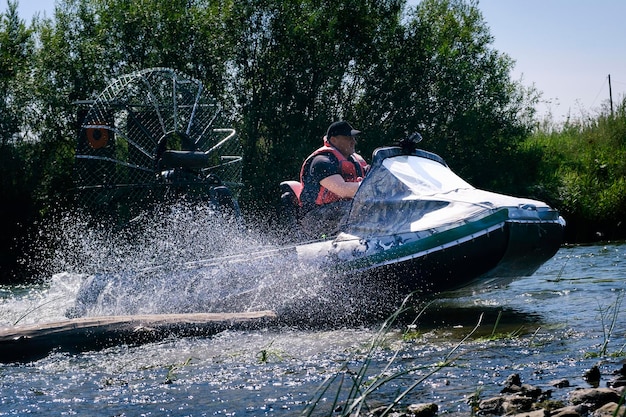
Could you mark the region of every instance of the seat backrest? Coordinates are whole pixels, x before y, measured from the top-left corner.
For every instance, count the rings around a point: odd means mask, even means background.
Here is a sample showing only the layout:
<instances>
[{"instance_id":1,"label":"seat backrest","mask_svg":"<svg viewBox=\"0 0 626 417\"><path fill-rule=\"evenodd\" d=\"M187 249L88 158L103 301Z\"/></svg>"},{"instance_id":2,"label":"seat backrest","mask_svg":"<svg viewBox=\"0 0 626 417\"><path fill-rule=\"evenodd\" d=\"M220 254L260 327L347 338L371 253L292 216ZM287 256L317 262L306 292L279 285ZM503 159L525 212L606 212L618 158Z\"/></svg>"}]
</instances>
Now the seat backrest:
<instances>
[{"instance_id":1,"label":"seat backrest","mask_svg":"<svg viewBox=\"0 0 626 417\"><path fill-rule=\"evenodd\" d=\"M280 187L281 193L287 192L291 192L295 195L299 202L300 198L300 195L302 191L302 185L300 182L292 180L287 180L289 181L284 181L280 183Z\"/></svg>"}]
</instances>

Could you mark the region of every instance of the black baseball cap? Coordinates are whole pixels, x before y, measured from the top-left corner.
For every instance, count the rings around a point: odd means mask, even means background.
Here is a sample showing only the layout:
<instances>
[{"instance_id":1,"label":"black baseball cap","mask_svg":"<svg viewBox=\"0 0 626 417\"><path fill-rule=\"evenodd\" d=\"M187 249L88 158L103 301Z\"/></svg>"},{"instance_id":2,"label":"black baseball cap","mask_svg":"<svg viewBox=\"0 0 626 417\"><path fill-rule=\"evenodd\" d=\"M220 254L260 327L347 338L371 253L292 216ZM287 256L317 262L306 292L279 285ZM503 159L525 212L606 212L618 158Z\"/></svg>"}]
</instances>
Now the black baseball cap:
<instances>
[{"instance_id":1,"label":"black baseball cap","mask_svg":"<svg viewBox=\"0 0 626 417\"><path fill-rule=\"evenodd\" d=\"M339 121L331 124L327 131L326 137L329 138L333 136L356 136L362 132L354 129L348 122L344 121Z\"/></svg>"}]
</instances>

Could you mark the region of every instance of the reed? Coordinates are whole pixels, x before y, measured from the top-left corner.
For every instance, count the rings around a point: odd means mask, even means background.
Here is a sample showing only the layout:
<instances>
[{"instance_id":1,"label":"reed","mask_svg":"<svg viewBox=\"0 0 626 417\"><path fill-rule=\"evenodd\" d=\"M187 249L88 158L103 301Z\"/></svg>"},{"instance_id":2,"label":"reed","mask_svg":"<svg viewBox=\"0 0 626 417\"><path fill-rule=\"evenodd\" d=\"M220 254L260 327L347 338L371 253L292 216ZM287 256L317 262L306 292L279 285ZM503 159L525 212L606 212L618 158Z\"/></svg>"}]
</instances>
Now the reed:
<instances>
[{"instance_id":1,"label":"reed","mask_svg":"<svg viewBox=\"0 0 626 417\"><path fill-rule=\"evenodd\" d=\"M626 200L626 181L624 175L626 165L626 99L619 104L614 114L603 112L593 117L587 117L579 120L571 119L557 128L553 126L541 126L524 142L524 150L538 155L537 174L532 186L533 194L559 208L567 219L592 226L591 232L601 227L607 238L617 239L624 230L619 226L625 214ZM584 241L592 238L584 228L580 227L575 231L577 240Z\"/></svg>"},{"instance_id":2,"label":"reed","mask_svg":"<svg viewBox=\"0 0 626 417\"><path fill-rule=\"evenodd\" d=\"M598 352L587 352L584 357L603 357L612 356L616 357L623 356L626 343L617 351L611 354L610 354L608 349L614 333L616 325L618 324L619 315L624 297L624 291L620 291L616 296L616 300L604 309L600 304L598 307L603 338L603 341Z\"/></svg>"},{"instance_id":3,"label":"reed","mask_svg":"<svg viewBox=\"0 0 626 417\"><path fill-rule=\"evenodd\" d=\"M616 408L612 416L614 417L621 416L625 416L626 412L622 411L620 414L620 411L624 405L624 401L626 397L626 390L623 390L619 400Z\"/></svg>"},{"instance_id":4,"label":"reed","mask_svg":"<svg viewBox=\"0 0 626 417\"><path fill-rule=\"evenodd\" d=\"M273 358L279 361L283 360L280 350L276 349L271 349L274 342L273 339L267 346L259 351L256 356L259 363L267 363Z\"/></svg>"},{"instance_id":5,"label":"reed","mask_svg":"<svg viewBox=\"0 0 626 417\"><path fill-rule=\"evenodd\" d=\"M606 356L608 353L608 346L614 332L616 324L618 323L618 318L624 296L624 292L620 291L617 295L614 303L607 308L605 314L601 314L601 320L603 332L603 343L600 352L600 356ZM622 349L613 356L620 356L623 352L623 345ZM606 323L606 319L610 319L610 323Z\"/></svg>"},{"instance_id":6,"label":"reed","mask_svg":"<svg viewBox=\"0 0 626 417\"><path fill-rule=\"evenodd\" d=\"M466 402L470 408L470 415L473 417L477 415L478 415L480 402L481 402L481 396L483 387L479 386L478 386L475 391L472 395L466 398Z\"/></svg>"},{"instance_id":7,"label":"reed","mask_svg":"<svg viewBox=\"0 0 626 417\"><path fill-rule=\"evenodd\" d=\"M518 338L524 331L524 326L520 326L520 327L512 331L506 332L499 332L498 329L503 312L499 311L495 322L490 335L485 337L478 338L478 340L483 341L494 341L506 339L511 339Z\"/></svg>"},{"instance_id":8,"label":"reed","mask_svg":"<svg viewBox=\"0 0 626 417\"><path fill-rule=\"evenodd\" d=\"M176 372L177 372L181 369L187 366L191 363L192 359L193 358L189 357L184 362L177 364L173 364L168 367L168 371L166 375L165 379L163 383L166 384L172 384L177 379L177 375Z\"/></svg>"},{"instance_id":9,"label":"reed","mask_svg":"<svg viewBox=\"0 0 626 417\"><path fill-rule=\"evenodd\" d=\"M41 308L47 305L64 298L64 296L60 296L39 304L23 313L18 319L14 321L13 325L16 326L23 320L31 314Z\"/></svg>"},{"instance_id":10,"label":"reed","mask_svg":"<svg viewBox=\"0 0 626 417\"><path fill-rule=\"evenodd\" d=\"M349 364L355 359L345 361L340 369L326 379L318 388L302 414L310 417L324 401L328 392L332 395L331 408L333 415L357 417L363 412L369 410L368 400L373 393L384 385L398 378L417 371L426 371L423 375L419 376L414 382L401 392L382 410L376 414L381 417L389 415L398 404L403 399L412 391L435 373L450 365L459 358L453 355L463 343L476 332L482 322L482 314L477 324L470 333L463 338L440 362L412 367L398 372L389 372L402 347L397 348L382 371L370 378L368 372L373 361L375 352L384 345L387 335L400 317L410 309L407 305L413 294L405 298L401 305L382 325L371 341L362 363L356 372L351 371ZM412 323L407 326L408 332L414 332L415 324L429 305L421 309ZM344 398L345 387L347 383L351 384L348 388Z\"/></svg>"}]
</instances>

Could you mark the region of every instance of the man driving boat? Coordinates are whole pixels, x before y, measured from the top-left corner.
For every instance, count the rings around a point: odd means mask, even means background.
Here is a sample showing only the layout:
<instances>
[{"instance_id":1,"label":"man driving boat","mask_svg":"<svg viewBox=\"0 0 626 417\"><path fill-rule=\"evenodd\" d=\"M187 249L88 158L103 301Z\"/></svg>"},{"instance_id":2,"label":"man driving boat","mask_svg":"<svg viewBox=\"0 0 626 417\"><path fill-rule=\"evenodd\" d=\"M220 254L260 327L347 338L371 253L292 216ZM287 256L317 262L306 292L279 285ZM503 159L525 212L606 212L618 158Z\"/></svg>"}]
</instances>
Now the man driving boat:
<instances>
[{"instance_id":1,"label":"man driving boat","mask_svg":"<svg viewBox=\"0 0 626 417\"><path fill-rule=\"evenodd\" d=\"M346 121L339 121L331 124L327 130L323 145L306 158L301 169L300 180L303 188L300 197L302 208L302 216L301 224L304 231L310 238L318 238L323 236L336 234L343 219L348 213L352 199L356 193L362 180L369 170L369 166L363 158L355 152L356 136L362 132L355 129Z\"/></svg>"}]
</instances>

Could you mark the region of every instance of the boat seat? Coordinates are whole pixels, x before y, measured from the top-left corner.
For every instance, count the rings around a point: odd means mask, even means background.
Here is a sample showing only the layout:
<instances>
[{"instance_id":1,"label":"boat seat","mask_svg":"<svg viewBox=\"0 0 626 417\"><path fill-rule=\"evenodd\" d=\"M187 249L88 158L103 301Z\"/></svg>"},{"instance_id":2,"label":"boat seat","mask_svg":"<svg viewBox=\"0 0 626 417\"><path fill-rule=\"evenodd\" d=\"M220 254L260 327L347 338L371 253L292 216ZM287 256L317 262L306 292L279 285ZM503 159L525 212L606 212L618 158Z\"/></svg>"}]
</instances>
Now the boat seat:
<instances>
[{"instance_id":1,"label":"boat seat","mask_svg":"<svg viewBox=\"0 0 626 417\"><path fill-rule=\"evenodd\" d=\"M302 191L303 186L302 185L299 181L287 180L289 181L284 181L280 183L280 187L281 193L289 192L293 194L296 198L298 202L298 205L300 205L299 201L300 195Z\"/></svg>"},{"instance_id":2,"label":"boat seat","mask_svg":"<svg viewBox=\"0 0 626 417\"><path fill-rule=\"evenodd\" d=\"M302 185L299 181L288 180L280 183L281 201L281 218L287 234L292 234L298 230L300 225L300 210L301 204L300 199L300 195L302 191Z\"/></svg>"},{"instance_id":3,"label":"boat seat","mask_svg":"<svg viewBox=\"0 0 626 417\"><path fill-rule=\"evenodd\" d=\"M178 168L184 168L194 170L205 168L210 165L210 157L203 152L197 151L188 151L166 150L161 153L161 155L157 162L159 170Z\"/></svg>"}]
</instances>

